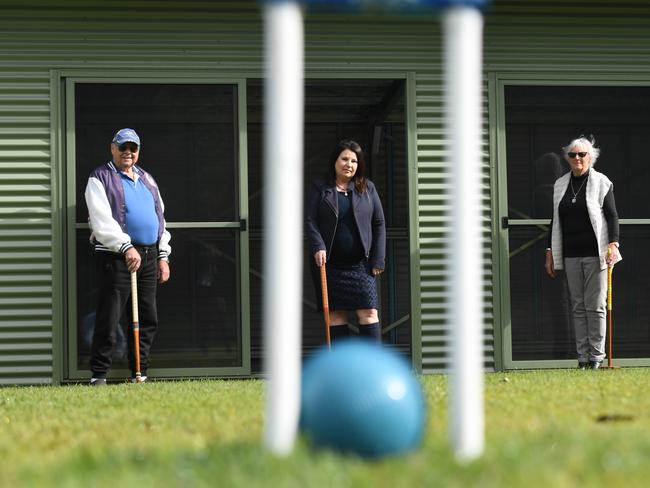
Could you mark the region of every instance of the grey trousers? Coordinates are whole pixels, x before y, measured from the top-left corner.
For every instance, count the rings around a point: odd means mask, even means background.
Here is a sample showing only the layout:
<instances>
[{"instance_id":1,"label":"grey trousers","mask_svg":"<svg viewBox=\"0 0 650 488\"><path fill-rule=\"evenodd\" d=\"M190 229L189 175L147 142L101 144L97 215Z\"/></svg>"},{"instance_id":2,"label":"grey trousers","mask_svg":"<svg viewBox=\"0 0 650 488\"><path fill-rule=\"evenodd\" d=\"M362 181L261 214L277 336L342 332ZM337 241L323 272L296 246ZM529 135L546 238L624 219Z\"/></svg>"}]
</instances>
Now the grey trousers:
<instances>
[{"instance_id":1,"label":"grey trousers","mask_svg":"<svg viewBox=\"0 0 650 488\"><path fill-rule=\"evenodd\" d=\"M596 361L602 361L605 356L607 290L607 270L600 270L600 261L598 257L564 258L565 271L570 295L575 333L576 346L579 362Z\"/></svg>"}]
</instances>

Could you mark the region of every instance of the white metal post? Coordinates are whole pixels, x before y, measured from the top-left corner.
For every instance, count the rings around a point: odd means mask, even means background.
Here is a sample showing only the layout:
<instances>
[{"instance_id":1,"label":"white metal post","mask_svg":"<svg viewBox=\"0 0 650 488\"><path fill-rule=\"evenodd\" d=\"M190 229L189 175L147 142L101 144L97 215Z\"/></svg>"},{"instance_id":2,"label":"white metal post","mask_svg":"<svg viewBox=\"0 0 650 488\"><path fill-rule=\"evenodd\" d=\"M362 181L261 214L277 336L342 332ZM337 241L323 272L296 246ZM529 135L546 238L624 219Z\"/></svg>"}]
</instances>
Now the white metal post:
<instances>
[{"instance_id":1,"label":"white metal post","mask_svg":"<svg viewBox=\"0 0 650 488\"><path fill-rule=\"evenodd\" d=\"M475 8L458 6L447 9L443 14L445 69L447 161L451 174L451 193L449 201L451 208L452 228L448 246L448 258L451 276L451 372L449 412L451 437L456 459L468 461L480 456L484 448L483 355L482 337L483 329L482 251L481 195L482 157L481 103L482 81L482 42L483 20L481 12Z\"/></svg>"},{"instance_id":2,"label":"white metal post","mask_svg":"<svg viewBox=\"0 0 650 488\"><path fill-rule=\"evenodd\" d=\"M285 455L291 452L297 434L300 404L301 346L301 331L303 195L303 170L304 40L302 12L297 2L289 1L266 2L264 7L265 59L264 216L264 239L263 266L265 273L263 307L264 317L265 370L267 379L264 445L275 454Z\"/></svg>"}]
</instances>

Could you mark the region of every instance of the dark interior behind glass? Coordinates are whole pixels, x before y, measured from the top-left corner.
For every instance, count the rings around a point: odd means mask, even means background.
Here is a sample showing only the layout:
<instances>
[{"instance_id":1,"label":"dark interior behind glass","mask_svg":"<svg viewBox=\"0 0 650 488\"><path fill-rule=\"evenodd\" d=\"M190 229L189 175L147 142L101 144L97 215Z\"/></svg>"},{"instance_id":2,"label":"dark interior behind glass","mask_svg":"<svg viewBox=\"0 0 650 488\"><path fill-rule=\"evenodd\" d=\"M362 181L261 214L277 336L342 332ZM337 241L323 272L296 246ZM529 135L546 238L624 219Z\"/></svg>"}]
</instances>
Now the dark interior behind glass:
<instances>
[{"instance_id":1,"label":"dark interior behind glass","mask_svg":"<svg viewBox=\"0 0 650 488\"><path fill-rule=\"evenodd\" d=\"M551 219L553 181L570 169L562 156L562 147L580 135L594 135L601 154L594 168L612 179L618 212L621 219L640 219L633 223L621 223L620 239L623 261L615 267L613 275L613 338L615 358L650 358L650 305L647 297L650 263L650 207L647 202L648 186L650 179L650 154L645 149L650 131L650 87L612 86L542 86L513 85L505 87L506 127L507 188L509 227L510 279L513 360L575 359L575 348L566 285L561 274L555 279L548 278L544 270L544 255L548 226L544 224L517 226L517 220L538 219Z\"/></svg>"},{"instance_id":2,"label":"dark interior behind glass","mask_svg":"<svg viewBox=\"0 0 650 488\"><path fill-rule=\"evenodd\" d=\"M75 86L75 111L77 223L87 223L84 191L90 170L110 160L110 142L116 130L123 127L133 127L142 140L138 165L152 173L158 184L164 202L166 222L187 224L190 228L172 229L171 280L158 290L159 329L151 354L151 368L239 367L242 362L238 284L239 280L239 233L237 229L205 228L195 225L239 221L238 197L237 102L235 84L120 84L82 83ZM87 369L91 332L94 322L97 278L93 253L88 242L88 229L77 229L77 279L78 369ZM115 368L125 367L124 348L120 347L116 354ZM121 324L128 324L125 314Z\"/></svg>"},{"instance_id":3,"label":"dark interior behind glass","mask_svg":"<svg viewBox=\"0 0 650 488\"><path fill-rule=\"evenodd\" d=\"M387 231L387 268L380 280L380 319L384 327L400 322L382 338L410 358L411 350L410 290L408 231L408 196L404 80L335 80L307 79L305 87L305 124L304 159L305 167L304 184L306 190L314 178L321 177L326 170L327 160L334 145L343 138L353 139L360 143L366 153L368 174L377 186L386 217ZM247 83L248 117L249 199L251 226L251 333L253 370L261 371L262 347L261 317L262 269L262 208L263 192L268 190L262 182L262 101L263 87L261 81L251 80ZM306 247L296 252L296 259L304 259L303 298L303 347L306 354L324 343L325 335L322 316L316 309L316 301L321 299L315 295L309 266L311 262ZM287 175L287 187L270 191L292 191L291 175ZM286 141L286 151L293 150L291 138ZM278 171L282 171L282 161L277 161ZM354 314L350 314L351 323L356 324Z\"/></svg>"}]
</instances>

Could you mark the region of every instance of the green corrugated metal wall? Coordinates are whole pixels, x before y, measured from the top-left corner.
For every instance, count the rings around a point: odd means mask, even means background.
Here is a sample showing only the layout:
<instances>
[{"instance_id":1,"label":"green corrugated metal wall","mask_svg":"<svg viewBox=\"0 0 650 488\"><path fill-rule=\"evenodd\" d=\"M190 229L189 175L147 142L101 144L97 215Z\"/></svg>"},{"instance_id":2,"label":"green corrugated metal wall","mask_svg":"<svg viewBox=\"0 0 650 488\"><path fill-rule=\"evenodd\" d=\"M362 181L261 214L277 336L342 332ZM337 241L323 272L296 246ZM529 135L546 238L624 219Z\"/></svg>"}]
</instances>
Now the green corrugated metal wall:
<instances>
[{"instance_id":1,"label":"green corrugated metal wall","mask_svg":"<svg viewBox=\"0 0 650 488\"><path fill-rule=\"evenodd\" d=\"M49 383L55 375L52 364L53 334L60 334L64 326L55 323L63 304L52 303L53 258L52 247L62 230L53 225L53 175L58 169L51 138L50 95L50 69L110 69L128 76L130 70L157 69L179 74L183 69L204 69L229 75L261 73L261 20L255 1L180 1L0 0L0 383ZM316 72L354 73L415 72L417 151L422 340L422 366L424 373L443 370L447 350L445 241L448 226L447 175L443 159L440 35L436 21L416 16L397 20L378 16L309 16L307 27L307 69ZM650 15L647 1L559 0L495 1L486 24L486 68L491 71L592 71L630 73L647 71L650 58ZM485 292L487 367L493 366L493 334L491 232L491 166L488 160L487 109L484 163Z\"/></svg>"},{"instance_id":2,"label":"green corrugated metal wall","mask_svg":"<svg viewBox=\"0 0 650 488\"><path fill-rule=\"evenodd\" d=\"M0 70L0 383L48 383L52 377L52 264L51 237L52 231L49 90L49 73L41 69L2 66Z\"/></svg>"}]
</instances>

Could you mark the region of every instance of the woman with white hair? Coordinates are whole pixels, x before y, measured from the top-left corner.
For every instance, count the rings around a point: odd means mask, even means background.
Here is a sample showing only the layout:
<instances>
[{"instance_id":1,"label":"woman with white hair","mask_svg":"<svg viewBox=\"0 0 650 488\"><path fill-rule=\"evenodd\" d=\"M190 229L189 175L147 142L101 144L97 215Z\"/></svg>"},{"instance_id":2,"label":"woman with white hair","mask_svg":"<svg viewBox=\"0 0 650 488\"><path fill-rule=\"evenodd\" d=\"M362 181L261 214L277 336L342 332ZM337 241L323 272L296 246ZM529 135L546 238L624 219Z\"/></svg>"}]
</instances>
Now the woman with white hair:
<instances>
[{"instance_id":1,"label":"woman with white hair","mask_svg":"<svg viewBox=\"0 0 650 488\"><path fill-rule=\"evenodd\" d=\"M545 270L554 279L556 270L565 270L571 302L579 369L598 369L605 356L607 281L607 269L622 259L619 250L619 223L615 203L612 182L603 174L593 169L600 152L594 145L594 141L581 136L563 148L565 159L572 170L556 180L553 193L553 212L546 255Z\"/></svg>"}]
</instances>

